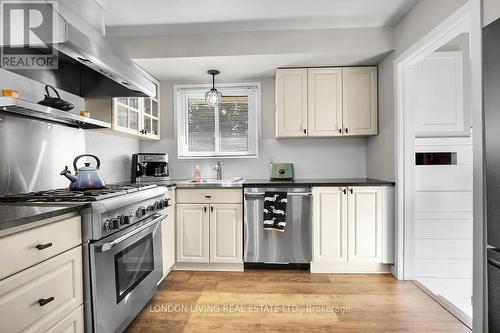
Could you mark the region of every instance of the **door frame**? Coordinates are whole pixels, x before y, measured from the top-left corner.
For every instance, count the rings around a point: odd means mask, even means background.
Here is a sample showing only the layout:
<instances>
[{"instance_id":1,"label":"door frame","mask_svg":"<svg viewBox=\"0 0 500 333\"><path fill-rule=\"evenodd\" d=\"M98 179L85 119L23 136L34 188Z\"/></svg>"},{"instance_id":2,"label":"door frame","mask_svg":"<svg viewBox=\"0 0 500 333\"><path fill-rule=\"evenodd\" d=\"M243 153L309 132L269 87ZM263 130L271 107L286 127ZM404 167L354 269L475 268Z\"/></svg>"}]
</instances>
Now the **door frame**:
<instances>
[{"instance_id":1,"label":"door frame","mask_svg":"<svg viewBox=\"0 0 500 333\"><path fill-rule=\"evenodd\" d=\"M394 273L398 279L412 279L412 262L414 245L412 240L413 236L415 212L415 183L414 179L415 171L415 141L414 116L411 106L411 95L412 83L410 79L414 65L440 47L462 33L469 33L471 68L471 83L472 125L474 129L473 152L473 216L474 220L473 235L473 332L483 332L485 315L485 294L483 286L485 285L484 256L484 199L483 156L482 81L481 77L482 65L482 47L481 0L470 0L398 57L394 62L395 115L396 141L395 149L396 163L396 214L397 218L396 233L397 252L396 265Z\"/></svg>"}]
</instances>

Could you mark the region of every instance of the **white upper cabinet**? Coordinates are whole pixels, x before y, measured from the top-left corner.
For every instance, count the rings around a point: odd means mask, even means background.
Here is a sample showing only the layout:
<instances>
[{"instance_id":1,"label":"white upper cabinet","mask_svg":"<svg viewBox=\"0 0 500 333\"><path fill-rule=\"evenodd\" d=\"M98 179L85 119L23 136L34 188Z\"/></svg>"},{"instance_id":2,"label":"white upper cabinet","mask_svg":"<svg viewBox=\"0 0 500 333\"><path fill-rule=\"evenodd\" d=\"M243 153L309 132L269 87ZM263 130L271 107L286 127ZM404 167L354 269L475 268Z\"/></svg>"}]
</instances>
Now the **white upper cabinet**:
<instances>
[{"instance_id":1,"label":"white upper cabinet","mask_svg":"<svg viewBox=\"0 0 500 333\"><path fill-rule=\"evenodd\" d=\"M160 140L160 102L159 95L160 83L152 77L148 76L156 86L157 95L153 97L117 97L108 99L88 98L85 101L85 110L90 112L92 118L111 123L111 129L111 133L128 136L138 137L142 139Z\"/></svg>"},{"instance_id":2,"label":"white upper cabinet","mask_svg":"<svg viewBox=\"0 0 500 333\"><path fill-rule=\"evenodd\" d=\"M344 68L343 73L343 115L344 135L352 136L375 135L378 133L378 122L377 67L357 67L355 68Z\"/></svg>"},{"instance_id":3,"label":"white upper cabinet","mask_svg":"<svg viewBox=\"0 0 500 333\"><path fill-rule=\"evenodd\" d=\"M276 90L276 138L289 137L303 137L307 136L307 69L302 69L279 69L276 74L275 88Z\"/></svg>"},{"instance_id":4,"label":"white upper cabinet","mask_svg":"<svg viewBox=\"0 0 500 333\"><path fill-rule=\"evenodd\" d=\"M342 136L342 68L308 68L308 136Z\"/></svg>"},{"instance_id":5,"label":"white upper cabinet","mask_svg":"<svg viewBox=\"0 0 500 333\"><path fill-rule=\"evenodd\" d=\"M450 51L448 52L435 52L415 65L413 74L414 76L413 82L415 95L413 100L415 119L415 131L417 136L446 136L469 135L469 112L464 112L467 108L464 109L464 93L463 84L464 80L463 61L463 55L461 51Z\"/></svg>"},{"instance_id":6,"label":"white upper cabinet","mask_svg":"<svg viewBox=\"0 0 500 333\"><path fill-rule=\"evenodd\" d=\"M377 67L360 67L352 68L346 67L344 68L310 68L278 69L276 73L276 138L300 137L370 136L378 134Z\"/></svg>"}]
</instances>

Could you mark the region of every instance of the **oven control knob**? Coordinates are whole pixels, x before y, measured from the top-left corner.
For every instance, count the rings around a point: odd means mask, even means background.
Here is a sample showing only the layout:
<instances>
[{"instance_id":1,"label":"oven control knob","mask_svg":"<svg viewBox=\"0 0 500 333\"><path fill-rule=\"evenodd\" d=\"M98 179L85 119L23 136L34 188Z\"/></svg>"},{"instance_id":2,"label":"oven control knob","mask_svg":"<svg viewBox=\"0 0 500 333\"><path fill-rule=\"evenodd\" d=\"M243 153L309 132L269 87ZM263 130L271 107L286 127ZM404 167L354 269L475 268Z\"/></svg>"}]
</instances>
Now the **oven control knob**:
<instances>
[{"instance_id":1,"label":"oven control knob","mask_svg":"<svg viewBox=\"0 0 500 333\"><path fill-rule=\"evenodd\" d=\"M120 217L120 223L121 225L125 225L130 224L130 217L132 216L128 215L123 215L121 216Z\"/></svg>"},{"instance_id":2,"label":"oven control knob","mask_svg":"<svg viewBox=\"0 0 500 333\"><path fill-rule=\"evenodd\" d=\"M169 206L169 203L170 199L163 199L163 203L165 208Z\"/></svg>"},{"instance_id":3,"label":"oven control knob","mask_svg":"<svg viewBox=\"0 0 500 333\"><path fill-rule=\"evenodd\" d=\"M156 209L155 208L153 205L151 205L147 207L147 211L150 212Z\"/></svg>"},{"instance_id":4,"label":"oven control knob","mask_svg":"<svg viewBox=\"0 0 500 333\"><path fill-rule=\"evenodd\" d=\"M110 220L110 229L115 230L120 228L120 222L119 218L114 218Z\"/></svg>"},{"instance_id":5,"label":"oven control knob","mask_svg":"<svg viewBox=\"0 0 500 333\"><path fill-rule=\"evenodd\" d=\"M163 204L163 201L161 200L157 200L159 201L155 202L155 205L156 209L161 209L165 208Z\"/></svg>"},{"instance_id":6,"label":"oven control knob","mask_svg":"<svg viewBox=\"0 0 500 333\"><path fill-rule=\"evenodd\" d=\"M142 206L141 206L137 209L136 213L136 217L140 218L146 214L146 208Z\"/></svg>"}]
</instances>

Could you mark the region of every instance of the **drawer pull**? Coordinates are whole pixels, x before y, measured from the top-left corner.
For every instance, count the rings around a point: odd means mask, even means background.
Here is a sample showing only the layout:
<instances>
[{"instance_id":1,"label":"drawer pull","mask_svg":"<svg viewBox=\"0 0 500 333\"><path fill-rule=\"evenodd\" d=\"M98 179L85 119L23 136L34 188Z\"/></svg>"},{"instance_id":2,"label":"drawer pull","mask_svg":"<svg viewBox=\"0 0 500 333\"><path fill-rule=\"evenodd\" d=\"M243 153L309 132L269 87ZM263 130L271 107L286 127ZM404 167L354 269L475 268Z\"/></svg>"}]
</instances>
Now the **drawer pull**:
<instances>
[{"instance_id":1,"label":"drawer pull","mask_svg":"<svg viewBox=\"0 0 500 333\"><path fill-rule=\"evenodd\" d=\"M39 299L38 302L40 306L44 306L49 303L53 301L54 301L55 298L53 297L48 297L50 298L43 299Z\"/></svg>"},{"instance_id":2,"label":"drawer pull","mask_svg":"<svg viewBox=\"0 0 500 333\"><path fill-rule=\"evenodd\" d=\"M36 248L39 250L43 250L47 248L52 246L54 244L52 243L45 243L47 244L42 244L36 245Z\"/></svg>"},{"instance_id":3,"label":"drawer pull","mask_svg":"<svg viewBox=\"0 0 500 333\"><path fill-rule=\"evenodd\" d=\"M210 195L205 195L206 200L207 199L211 199L213 197Z\"/></svg>"}]
</instances>

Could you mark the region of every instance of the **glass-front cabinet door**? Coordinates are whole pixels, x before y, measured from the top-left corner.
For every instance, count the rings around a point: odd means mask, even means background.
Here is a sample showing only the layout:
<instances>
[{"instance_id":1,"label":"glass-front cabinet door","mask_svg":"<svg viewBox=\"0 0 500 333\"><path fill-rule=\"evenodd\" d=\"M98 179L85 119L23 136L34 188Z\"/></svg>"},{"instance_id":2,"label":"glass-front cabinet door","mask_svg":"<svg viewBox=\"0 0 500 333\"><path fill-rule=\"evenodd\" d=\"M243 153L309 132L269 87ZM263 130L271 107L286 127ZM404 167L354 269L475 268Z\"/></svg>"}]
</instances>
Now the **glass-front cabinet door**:
<instances>
[{"instance_id":1,"label":"glass-front cabinet door","mask_svg":"<svg viewBox=\"0 0 500 333\"><path fill-rule=\"evenodd\" d=\"M159 139L159 103L157 99L153 98L143 98L143 114L142 112L143 135L153 139Z\"/></svg>"},{"instance_id":2,"label":"glass-front cabinet door","mask_svg":"<svg viewBox=\"0 0 500 333\"><path fill-rule=\"evenodd\" d=\"M125 133L147 139L160 140L160 117L159 92L160 85L158 81L151 77L149 78L156 84L156 95L153 97L118 97L112 98L112 130L115 131Z\"/></svg>"},{"instance_id":3,"label":"glass-front cabinet door","mask_svg":"<svg viewBox=\"0 0 500 333\"><path fill-rule=\"evenodd\" d=\"M113 109L113 119L112 128L113 130L149 139L160 140L160 112L158 99L147 97L118 97L112 99Z\"/></svg>"},{"instance_id":4,"label":"glass-front cabinet door","mask_svg":"<svg viewBox=\"0 0 500 333\"><path fill-rule=\"evenodd\" d=\"M113 99L113 129L131 134L137 135L140 129L140 118L141 112L139 102L140 98L136 97L121 97Z\"/></svg>"}]
</instances>

